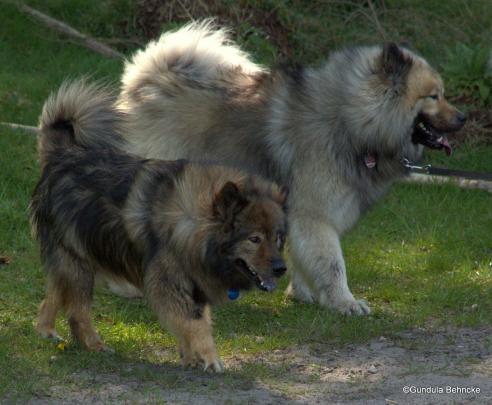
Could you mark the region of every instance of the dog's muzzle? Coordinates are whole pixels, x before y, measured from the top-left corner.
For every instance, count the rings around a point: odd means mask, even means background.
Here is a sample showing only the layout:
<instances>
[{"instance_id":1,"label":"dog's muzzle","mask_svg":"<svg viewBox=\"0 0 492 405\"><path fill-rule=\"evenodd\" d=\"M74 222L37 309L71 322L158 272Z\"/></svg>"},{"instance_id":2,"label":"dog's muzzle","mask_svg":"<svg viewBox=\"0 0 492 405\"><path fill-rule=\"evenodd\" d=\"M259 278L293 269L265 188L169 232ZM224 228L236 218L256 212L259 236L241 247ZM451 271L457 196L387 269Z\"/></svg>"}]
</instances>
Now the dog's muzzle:
<instances>
[{"instance_id":1,"label":"dog's muzzle","mask_svg":"<svg viewBox=\"0 0 492 405\"><path fill-rule=\"evenodd\" d=\"M247 277L254 282L257 287L262 291L271 292L276 288L276 284L273 278L259 273L251 266L246 263L243 259L236 259L236 263Z\"/></svg>"},{"instance_id":2,"label":"dog's muzzle","mask_svg":"<svg viewBox=\"0 0 492 405\"><path fill-rule=\"evenodd\" d=\"M436 129L421 113L416 119L412 136L412 142L416 144L421 144L432 149L443 149L449 157L452 153L452 148L446 136L439 132L450 132L460 130L466 121L466 116L460 112L455 116L453 125L445 131Z\"/></svg>"}]
</instances>

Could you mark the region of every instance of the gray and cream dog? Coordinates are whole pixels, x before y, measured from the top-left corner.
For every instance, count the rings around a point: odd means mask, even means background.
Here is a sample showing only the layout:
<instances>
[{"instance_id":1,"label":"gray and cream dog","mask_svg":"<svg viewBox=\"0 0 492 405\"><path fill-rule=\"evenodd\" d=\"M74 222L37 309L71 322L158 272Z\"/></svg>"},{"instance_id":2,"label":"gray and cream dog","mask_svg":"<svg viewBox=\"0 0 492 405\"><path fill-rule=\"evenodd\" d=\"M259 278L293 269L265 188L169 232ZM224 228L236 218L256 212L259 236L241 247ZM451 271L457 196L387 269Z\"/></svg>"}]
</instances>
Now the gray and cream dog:
<instances>
[{"instance_id":1,"label":"gray and cream dog","mask_svg":"<svg viewBox=\"0 0 492 405\"><path fill-rule=\"evenodd\" d=\"M292 275L291 290L298 299L323 305L345 314L364 314L370 311L366 301L355 299L348 286L340 237L355 224L361 214L386 192L394 180L405 174L401 159L416 161L422 156L423 146L451 151L444 133L461 129L466 117L445 100L443 81L424 59L408 49L394 44L348 48L333 52L321 67L274 72L256 64L228 38L227 31L215 28L210 21L192 23L175 32L165 33L126 63L119 106L128 116L127 128L133 151L145 157L172 159L182 157L193 159L211 159L243 167L290 186L289 205L289 238Z\"/></svg>"},{"instance_id":2,"label":"gray and cream dog","mask_svg":"<svg viewBox=\"0 0 492 405\"><path fill-rule=\"evenodd\" d=\"M210 164L196 164L184 160L166 161L139 158L123 152L124 143L120 129L122 115L114 110L114 98L102 87L78 81L64 86L45 103L41 119L39 145L41 177L32 196L31 215L33 231L40 244L42 262L47 274L46 296L40 307L36 329L42 336L56 338L55 319L59 310L64 309L74 336L88 350L104 350L105 346L92 325L91 318L91 304L95 278L100 276L118 283L123 281L144 293L162 325L169 328L177 337L184 366L198 365L218 371L223 369L213 342L210 305L226 302L231 295L256 286L261 290L270 291L275 288L275 279L287 270L281 255L286 231L285 214L286 189L236 169Z\"/></svg>"}]
</instances>

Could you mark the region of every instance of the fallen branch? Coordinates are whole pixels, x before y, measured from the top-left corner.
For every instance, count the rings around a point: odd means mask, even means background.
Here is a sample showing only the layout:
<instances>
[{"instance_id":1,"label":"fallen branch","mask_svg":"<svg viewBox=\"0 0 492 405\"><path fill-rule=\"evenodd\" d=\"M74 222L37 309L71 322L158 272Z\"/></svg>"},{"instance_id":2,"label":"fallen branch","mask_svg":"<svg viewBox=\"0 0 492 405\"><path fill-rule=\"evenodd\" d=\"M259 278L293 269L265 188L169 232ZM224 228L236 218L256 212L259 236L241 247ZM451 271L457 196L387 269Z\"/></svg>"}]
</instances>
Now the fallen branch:
<instances>
[{"instance_id":1,"label":"fallen branch","mask_svg":"<svg viewBox=\"0 0 492 405\"><path fill-rule=\"evenodd\" d=\"M451 177L432 175L421 174L413 173L402 180L405 182L411 183L426 184L450 184L455 185L461 188L468 189L478 189L485 190L492 193L492 182L483 180L472 180L459 177Z\"/></svg>"},{"instance_id":2,"label":"fallen branch","mask_svg":"<svg viewBox=\"0 0 492 405\"><path fill-rule=\"evenodd\" d=\"M64 23L53 18L20 2L18 6L20 11L33 17L40 21L51 29L56 30L67 35L78 39L82 41L82 45L89 49L107 57L119 59L124 58L123 54L107 46L84 34L78 31Z\"/></svg>"},{"instance_id":3,"label":"fallen branch","mask_svg":"<svg viewBox=\"0 0 492 405\"><path fill-rule=\"evenodd\" d=\"M37 135L39 131L37 127L20 124L14 123L4 122L0 122L0 125L3 126L13 129L18 129L26 131L32 134Z\"/></svg>"}]
</instances>

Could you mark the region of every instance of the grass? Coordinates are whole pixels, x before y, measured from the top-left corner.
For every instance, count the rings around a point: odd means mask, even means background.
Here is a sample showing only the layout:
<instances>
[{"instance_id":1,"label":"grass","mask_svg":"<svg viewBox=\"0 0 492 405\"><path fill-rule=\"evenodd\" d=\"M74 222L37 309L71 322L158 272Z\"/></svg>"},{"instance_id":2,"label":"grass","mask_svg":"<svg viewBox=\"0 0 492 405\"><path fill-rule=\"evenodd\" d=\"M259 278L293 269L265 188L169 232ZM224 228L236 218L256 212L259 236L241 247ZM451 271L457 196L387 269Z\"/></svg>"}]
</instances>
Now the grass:
<instances>
[{"instance_id":1,"label":"grass","mask_svg":"<svg viewBox=\"0 0 492 405\"><path fill-rule=\"evenodd\" d=\"M284 384L290 380L281 364L267 365L255 362L255 356L264 352L301 345L322 344L334 345L364 341L381 335L392 336L403 330L416 327L492 325L492 215L490 194L447 187L436 187L399 184L343 239L349 282L354 294L370 301L373 311L372 315L360 318L342 317L316 306L296 303L284 297L285 280L275 294L254 293L215 311L215 336L223 358L240 355L248 359L244 365L211 382L211 388L220 381L235 387L248 386L256 378ZM40 268L37 248L30 236L27 214L28 199L39 174L35 138L22 132L0 128L0 254L11 257L11 263L0 268L0 397L12 402L46 395L51 385L77 389L95 384L92 376L108 373L154 382L169 388L182 387L193 389L194 381L178 367L174 337L158 327L153 315L143 302L120 299L104 291L98 291L94 305L95 323L105 341L116 350L116 355L87 353L70 342L64 350L36 336L32 327L38 306L43 296L44 276ZM0 3L0 61L0 120L35 125L44 98L66 78L84 74L116 82L122 70L121 62L102 58L45 29L19 13L11 4ZM71 23L77 28L100 37L112 37L125 20L132 34L138 29L131 24L133 8L130 1L75 1L63 8L60 1L30 2ZM463 145L449 161L436 153L427 154L426 159L438 164L467 169L489 171L492 166L492 146ZM273 46L259 34L247 42L261 61L269 62ZM462 40L491 34L473 26L485 16L479 13L471 22L458 28L467 33ZM289 10L294 26L312 9L292 0ZM439 46L431 35L420 42L430 57ZM321 12L319 25L331 26L328 22L338 23L341 17ZM458 12L476 12L488 1L474 1ZM298 32L298 42L313 44L305 38L320 33ZM347 41L358 41L364 37L347 28ZM67 323L61 318L58 323L59 333L68 337ZM445 45L451 46L456 28L448 27L449 41ZM440 9L431 1L428 12L437 15ZM341 41L332 32L326 42ZM387 5L404 3L408 12L410 2L394 2ZM399 26L393 20L387 31ZM411 2L418 9L423 2Z\"/></svg>"}]
</instances>

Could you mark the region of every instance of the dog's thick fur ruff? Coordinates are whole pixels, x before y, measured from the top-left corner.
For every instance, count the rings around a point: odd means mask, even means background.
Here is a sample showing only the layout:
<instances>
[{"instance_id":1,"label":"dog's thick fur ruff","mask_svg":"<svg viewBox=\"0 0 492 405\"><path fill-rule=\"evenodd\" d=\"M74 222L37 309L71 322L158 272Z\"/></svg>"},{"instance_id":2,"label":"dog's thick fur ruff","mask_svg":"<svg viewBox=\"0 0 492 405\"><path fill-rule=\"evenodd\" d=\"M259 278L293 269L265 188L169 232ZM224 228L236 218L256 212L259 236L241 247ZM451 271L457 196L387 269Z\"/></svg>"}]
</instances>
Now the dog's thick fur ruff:
<instances>
[{"instance_id":1,"label":"dog's thick fur ruff","mask_svg":"<svg viewBox=\"0 0 492 405\"><path fill-rule=\"evenodd\" d=\"M384 194L395 179L406 174L400 159L419 160L424 145L451 150L447 141L439 132L456 130L463 125L464 116L444 99L442 80L423 58L405 48L390 43L384 46L356 47L334 52L320 68L298 68L275 73L255 64L230 41L225 30L214 28L210 21L191 24L175 32L165 33L126 63L119 103L121 110L128 113L127 132L135 152L145 157L207 159L240 165L291 187L289 199L289 241L293 273L291 287L296 297L307 302L315 301L345 314L361 314L370 312L367 304L354 298L348 287L340 238L370 205Z\"/></svg>"},{"instance_id":2,"label":"dog's thick fur ruff","mask_svg":"<svg viewBox=\"0 0 492 405\"><path fill-rule=\"evenodd\" d=\"M73 335L88 350L102 350L106 348L91 324L90 311L95 277L100 275L115 280L121 280L142 291L155 311L161 324L166 326L177 336L184 365L202 364L206 368L222 371L222 365L217 355L212 335L210 305L226 301L228 289L246 290L256 285L266 291L275 287L273 278L281 275L287 269L280 255L286 230L284 207L286 191L269 182L235 169L214 165L199 165L182 160L174 161L146 160L122 152L124 142L120 132L121 115L114 110L114 98L103 88L80 81L64 85L45 104L41 118L39 148L42 173L32 197L31 216L33 231L40 244L42 261L48 277L46 297L40 308L37 324L38 333L47 337L56 337L55 318L60 307L65 310Z\"/></svg>"}]
</instances>

